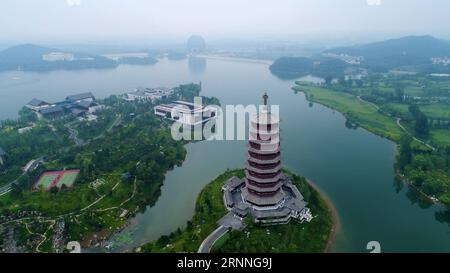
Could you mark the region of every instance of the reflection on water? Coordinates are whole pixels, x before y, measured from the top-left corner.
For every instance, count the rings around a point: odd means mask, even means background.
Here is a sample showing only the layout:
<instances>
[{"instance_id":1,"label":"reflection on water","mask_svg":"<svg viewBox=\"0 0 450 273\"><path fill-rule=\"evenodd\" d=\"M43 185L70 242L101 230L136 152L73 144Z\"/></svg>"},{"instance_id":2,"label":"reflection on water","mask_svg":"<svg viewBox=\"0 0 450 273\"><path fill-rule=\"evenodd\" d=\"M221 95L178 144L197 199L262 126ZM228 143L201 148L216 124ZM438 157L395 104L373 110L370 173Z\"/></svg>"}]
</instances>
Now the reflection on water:
<instances>
[{"instance_id":1,"label":"reflection on water","mask_svg":"<svg viewBox=\"0 0 450 273\"><path fill-rule=\"evenodd\" d=\"M394 183L393 183L395 190L395 191L398 195L403 189L405 184L401 179L396 176L394 178Z\"/></svg>"},{"instance_id":2,"label":"reflection on water","mask_svg":"<svg viewBox=\"0 0 450 273\"><path fill-rule=\"evenodd\" d=\"M419 207L425 209L431 208L430 207L434 204L429 198L425 196L412 186L408 186L408 190L406 194L407 198L411 201L411 204L418 204Z\"/></svg>"},{"instance_id":3,"label":"reflection on water","mask_svg":"<svg viewBox=\"0 0 450 273\"><path fill-rule=\"evenodd\" d=\"M188 61L188 65L190 72L194 75L202 75L205 71L207 66L207 62L205 58L202 58L191 56Z\"/></svg>"},{"instance_id":4,"label":"reflection on water","mask_svg":"<svg viewBox=\"0 0 450 273\"><path fill-rule=\"evenodd\" d=\"M450 228L450 210L444 208L441 210L436 212L435 215L436 220L442 223L445 223L449 225ZM450 231L449 232L450 234Z\"/></svg>"}]
</instances>

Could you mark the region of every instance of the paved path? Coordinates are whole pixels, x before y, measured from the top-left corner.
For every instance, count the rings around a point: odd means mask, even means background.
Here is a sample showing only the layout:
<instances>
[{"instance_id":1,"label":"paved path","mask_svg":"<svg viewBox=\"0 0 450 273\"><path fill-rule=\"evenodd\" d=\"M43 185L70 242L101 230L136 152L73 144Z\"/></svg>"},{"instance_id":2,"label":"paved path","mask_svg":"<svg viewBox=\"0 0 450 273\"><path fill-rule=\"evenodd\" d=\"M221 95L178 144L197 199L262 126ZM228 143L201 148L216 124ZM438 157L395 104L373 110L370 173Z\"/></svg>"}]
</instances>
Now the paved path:
<instances>
[{"instance_id":1,"label":"paved path","mask_svg":"<svg viewBox=\"0 0 450 273\"><path fill-rule=\"evenodd\" d=\"M416 141L420 143L433 150L433 151L437 149L436 148L425 142L419 139L410 133L401 123L401 118L397 117L394 117L399 128L403 131L409 136L411 137ZM377 105L371 102L367 101L363 99L359 96L356 97L362 102L368 103L369 104L376 108L378 110L380 110L380 107Z\"/></svg>"},{"instance_id":2,"label":"paved path","mask_svg":"<svg viewBox=\"0 0 450 273\"><path fill-rule=\"evenodd\" d=\"M436 148L425 142L417 138L410 133L409 132L401 123L401 118L397 117L396 116L397 125L407 134L415 140L420 143L426 146L434 151L436 150Z\"/></svg>"},{"instance_id":3,"label":"paved path","mask_svg":"<svg viewBox=\"0 0 450 273\"><path fill-rule=\"evenodd\" d=\"M198 253L210 253L212 247L216 241L226 233L228 232L228 228L227 228L223 226L220 226L214 231L203 241L198 250Z\"/></svg>"},{"instance_id":4,"label":"paved path","mask_svg":"<svg viewBox=\"0 0 450 273\"><path fill-rule=\"evenodd\" d=\"M71 127L69 126L74 122L71 122L64 125L68 130L69 132L69 139L71 139L75 142L76 146L83 146L85 143L85 141L79 138L78 137L79 132Z\"/></svg>"}]
</instances>

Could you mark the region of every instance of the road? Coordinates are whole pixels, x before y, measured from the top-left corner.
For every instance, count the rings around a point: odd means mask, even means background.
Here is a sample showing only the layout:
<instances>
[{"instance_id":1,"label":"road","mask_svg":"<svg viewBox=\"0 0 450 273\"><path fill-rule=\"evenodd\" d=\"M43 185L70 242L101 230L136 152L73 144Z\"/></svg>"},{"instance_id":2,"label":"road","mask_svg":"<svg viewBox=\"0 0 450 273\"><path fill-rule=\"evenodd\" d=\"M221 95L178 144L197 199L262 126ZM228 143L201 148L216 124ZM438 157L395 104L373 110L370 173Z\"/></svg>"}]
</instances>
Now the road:
<instances>
[{"instance_id":1,"label":"road","mask_svg":"<svg viewBox=\"0 0 450 273\"><path fill-rule=\"evenodd\" d=\"M68 130L70 134L69 137L69 139L71 139L75 142L76 146L81 146L85 144L85 141L79 138L78 137L78 131L70 127L71 123L68 123L64 125Z\"/></svg>"},{"instance_id":2,"label":"road","mask_svg":"<svg viewBox=\"0 0 450 273\"><path fill-rule=\"evenodd\" d=\"M198 253L210 253L212 247L216 241L226 233L228 232L228 228L227 228L223 226L220 226L214 231L203 241L198 250Z\"/></svg>"},{"instance_id":3,"label":"road","mask_svg":"<svg viewBox=\"0 0 450 273\"><path fill-rule=\"evenodd\" d=\"M5 186L0 187L0 196L4 195L8 193L12 190L12 184L16 184L20 177L21 177L27 172L23 172L20 176L13 181L8 184L4 185ZM43 158L44 157L41 157L35 160L38 164L40 164L44 163Z\"/></svg>"}]
</instances>

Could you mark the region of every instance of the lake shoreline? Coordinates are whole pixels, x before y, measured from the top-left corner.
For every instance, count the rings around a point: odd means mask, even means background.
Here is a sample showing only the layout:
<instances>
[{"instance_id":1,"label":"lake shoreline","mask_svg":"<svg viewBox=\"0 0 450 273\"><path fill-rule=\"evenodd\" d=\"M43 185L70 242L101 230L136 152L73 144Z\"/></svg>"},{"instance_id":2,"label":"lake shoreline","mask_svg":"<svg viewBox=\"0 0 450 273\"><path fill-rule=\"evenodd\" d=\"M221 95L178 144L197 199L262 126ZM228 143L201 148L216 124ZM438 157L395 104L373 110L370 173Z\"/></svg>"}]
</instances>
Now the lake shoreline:
<instances>
[{"instance_id":1,"label":"lake shoreline","mask_svg":"<svg viewBox=\"0 0 450 273\"><path fill-rule=\"evenodd\" d=\"M407 180L407 178L401 174L399 168L395 165L394 176L395 176L408 186L414 188L418 193L426 198L430 201L435 204L442 205L450 209L450 207L438 199L424 192L413 184L412 181ZM343 116L346 119L352 123L352 118L347 114L342 112L334 107L325 104L313 98L305 91L301 89L295 89L295 86L291 88L295 91L302 92L304 95L306 100L312 103L317 103L327 108L337 112ZM362 128L370 133L393 142L396 146L396 153L399 154L399 145L398 141L388 136L378 132L374 131L369 127L362 124L357 124ZM370 104L374 104L369 102L365 101L358 97L362 101ZM428 144L422 142L422 144L428 147ZM421 142L420 140L417 141Z\"/></svg>"},{"instance_id":2,"label":"lake shoreline","mask_svg":"<svg viewBox=\"0 0 450 273\"><path fill-rule=\"evenodd\" d=\"M312 181L308 179L306 179L308 183L313 189L317 191L326 204L331 214L333 224L331 228L330 234L329 234L326 246L324 250L324 253L331 253L336 239L337 234L340 232L341 228L341 224L339 218L338 212L334 204L325 192Z\"/></svg>"},{"instance_id":3,"label":"lake shoreline","mask_svg":"<svg viewBox=\"0 0 450 273\"><path fill-rule=\"evenodd\" d=\"M270 60L258 59L254 59L237 57L233 57L217 55L205 54L199 54L194 56L194 57L208 59L224 61L237 62L255 63L256 64L270 65L274 62Z\"/></svg>"}]
</instances>

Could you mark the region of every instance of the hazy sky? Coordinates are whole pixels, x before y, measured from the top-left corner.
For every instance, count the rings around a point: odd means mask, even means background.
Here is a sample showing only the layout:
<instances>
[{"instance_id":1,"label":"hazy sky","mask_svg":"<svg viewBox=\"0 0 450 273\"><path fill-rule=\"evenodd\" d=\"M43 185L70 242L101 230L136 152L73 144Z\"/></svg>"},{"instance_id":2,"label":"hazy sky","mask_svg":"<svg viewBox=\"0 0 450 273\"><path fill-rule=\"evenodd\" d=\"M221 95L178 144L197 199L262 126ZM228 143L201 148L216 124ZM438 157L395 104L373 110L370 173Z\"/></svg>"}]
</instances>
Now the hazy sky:
<instances>
[{"instance_id":1,"label":"hazy sky","mask_svg":"<svg viewBox=\"0 0 450 273\"><path fill-rule=\"evenodd\" d=\"M129 38L150 41L163 40L170 41L183 40L191 34L200 34L210 39L252 37L279 38L297 40L303 37L357 36L392 36L412 34L430 34L450 39L450 0L444 0L0 0L0 42L11 41L33 42L46 40L80 42Z\"/></svg>"}]
</instances>

